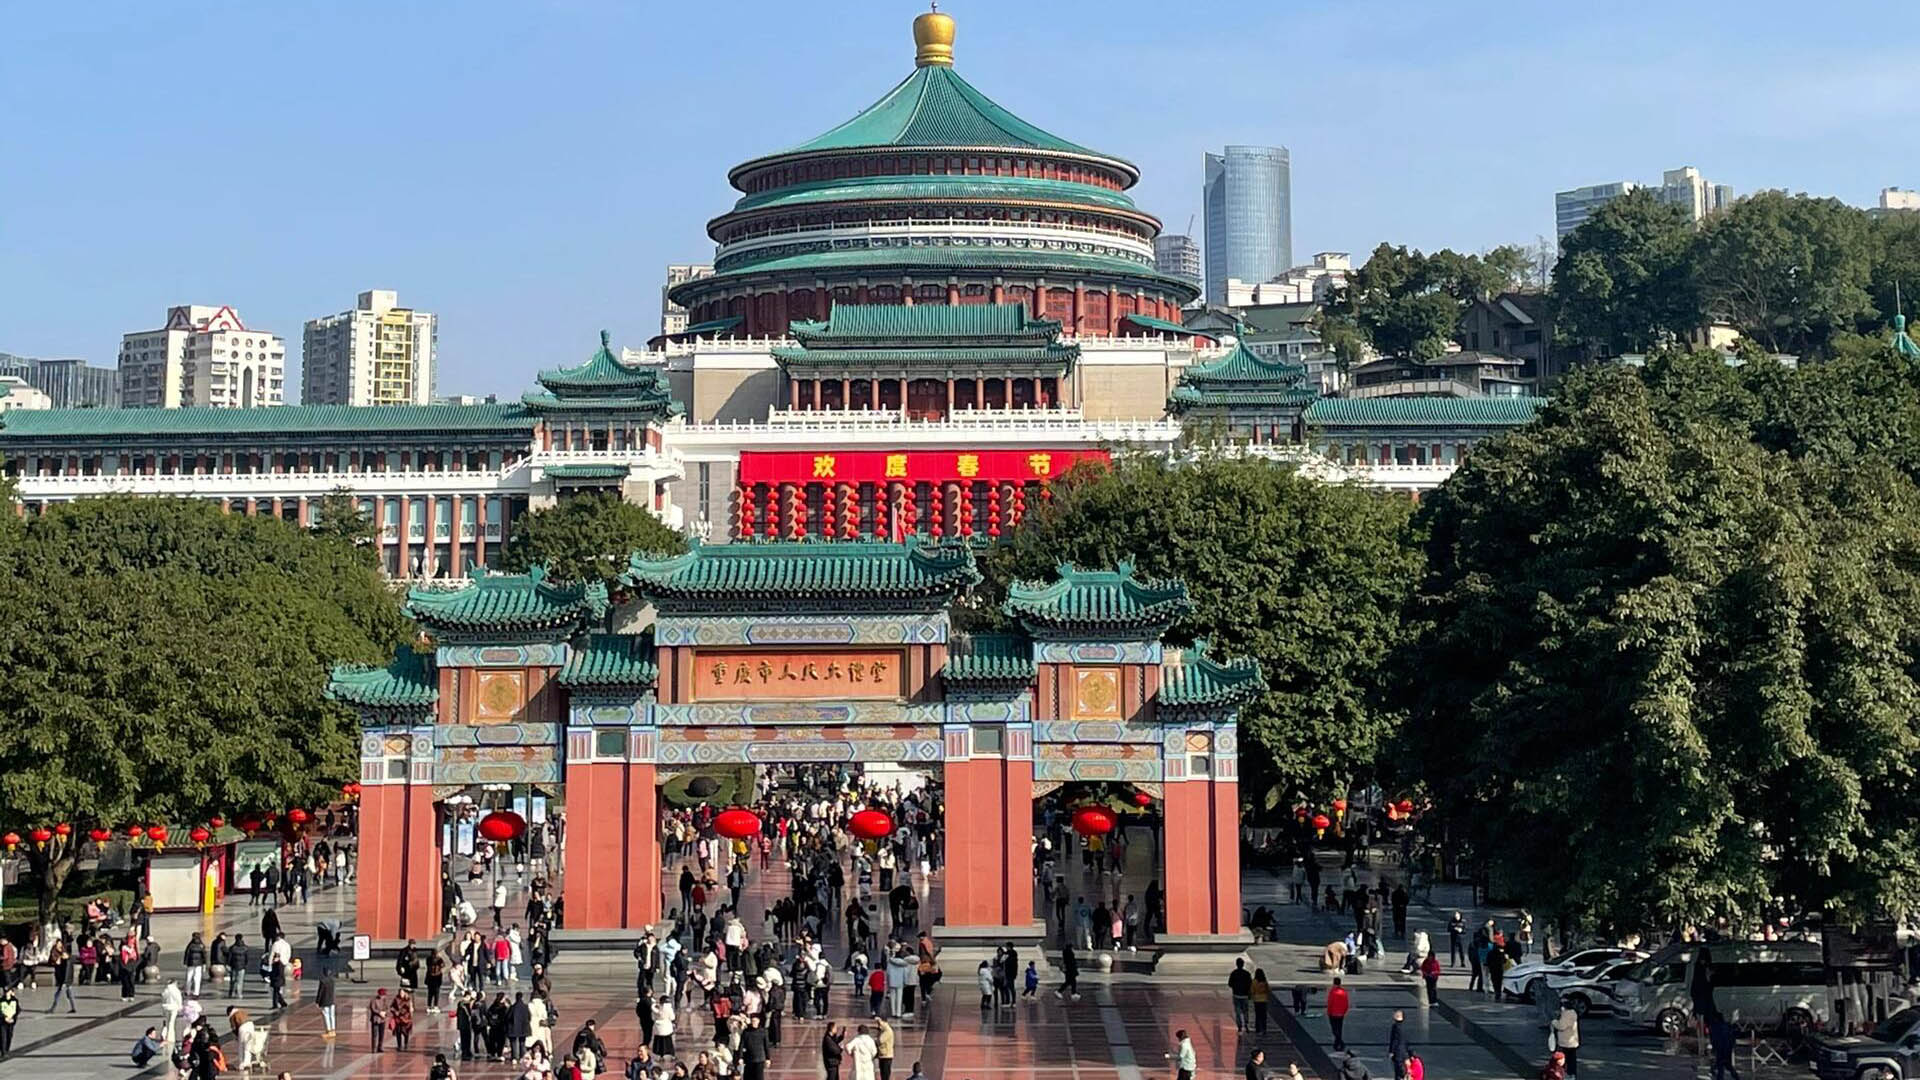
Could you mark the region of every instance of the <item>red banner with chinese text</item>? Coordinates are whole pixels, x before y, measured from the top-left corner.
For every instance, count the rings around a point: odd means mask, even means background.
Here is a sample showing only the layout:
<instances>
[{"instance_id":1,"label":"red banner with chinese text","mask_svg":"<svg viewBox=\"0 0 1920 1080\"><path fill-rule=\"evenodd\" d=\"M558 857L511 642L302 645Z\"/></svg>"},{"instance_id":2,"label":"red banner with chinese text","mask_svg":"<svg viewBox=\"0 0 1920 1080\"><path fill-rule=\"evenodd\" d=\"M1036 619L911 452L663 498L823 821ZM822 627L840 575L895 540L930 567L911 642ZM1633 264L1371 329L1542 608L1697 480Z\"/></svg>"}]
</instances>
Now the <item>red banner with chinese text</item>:
<instances>
[{"instance_id":1,"label":"red banner with chinese text","mask_svg":"<svg viewBox=\"0 0 1920 1080\"><path fill-rule=\"evenodd\" d=\"M975 480L1019 483L1056 479L1080 462L1110 463L1108 451L1082 450L794 451L741 451L738 480L743 484L935 482Z\"/></svg>"}]
</instances>

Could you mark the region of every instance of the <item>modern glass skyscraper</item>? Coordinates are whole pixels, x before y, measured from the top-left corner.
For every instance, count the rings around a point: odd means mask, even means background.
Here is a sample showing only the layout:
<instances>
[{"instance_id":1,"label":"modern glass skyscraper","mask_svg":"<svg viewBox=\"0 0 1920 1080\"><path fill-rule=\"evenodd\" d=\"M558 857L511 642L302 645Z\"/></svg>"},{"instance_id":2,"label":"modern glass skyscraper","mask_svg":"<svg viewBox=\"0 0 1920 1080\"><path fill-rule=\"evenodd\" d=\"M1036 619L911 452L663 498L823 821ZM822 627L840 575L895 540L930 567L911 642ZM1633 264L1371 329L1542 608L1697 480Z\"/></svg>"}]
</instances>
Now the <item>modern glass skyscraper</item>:
<instances>
[{"instance_id":1,"label":"modern glass skyscraper","mask_svg":"<svg viewBox=\"0 0 1920 1080\"><path fill-rule=\"evenodd\" d=\"M1228 277L1251 283L1268 281L1291 269L1290 156L1285 147L1226 146L1220 154L1206 153L1204 186L1206 295L1209 302L1224 303Z\"/></svg>"}]
</instances>

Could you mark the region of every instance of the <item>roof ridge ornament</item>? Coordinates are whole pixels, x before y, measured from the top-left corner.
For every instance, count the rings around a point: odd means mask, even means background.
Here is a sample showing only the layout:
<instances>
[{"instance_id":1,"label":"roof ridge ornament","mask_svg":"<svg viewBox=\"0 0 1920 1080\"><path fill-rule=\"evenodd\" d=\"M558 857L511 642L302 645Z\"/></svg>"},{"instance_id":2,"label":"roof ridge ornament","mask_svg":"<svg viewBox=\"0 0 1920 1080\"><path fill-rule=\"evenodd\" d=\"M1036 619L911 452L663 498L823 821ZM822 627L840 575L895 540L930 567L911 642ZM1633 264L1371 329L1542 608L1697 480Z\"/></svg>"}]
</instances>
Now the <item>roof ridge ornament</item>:
<instances>
[{"instance_id":1,"label":"roof ridge ornament","mask_svg":"<svg viewBox=\"0 0 1920 1080\"><path fill-rule=\"evenodd\" d=\"M915 67L938 66L951 67L953 62L953 43L955 35L955 23L951 16L940 12L935 2L931 10L916 17L912 25L913 35L916 46Z\"/></svg>"}]
</instances>

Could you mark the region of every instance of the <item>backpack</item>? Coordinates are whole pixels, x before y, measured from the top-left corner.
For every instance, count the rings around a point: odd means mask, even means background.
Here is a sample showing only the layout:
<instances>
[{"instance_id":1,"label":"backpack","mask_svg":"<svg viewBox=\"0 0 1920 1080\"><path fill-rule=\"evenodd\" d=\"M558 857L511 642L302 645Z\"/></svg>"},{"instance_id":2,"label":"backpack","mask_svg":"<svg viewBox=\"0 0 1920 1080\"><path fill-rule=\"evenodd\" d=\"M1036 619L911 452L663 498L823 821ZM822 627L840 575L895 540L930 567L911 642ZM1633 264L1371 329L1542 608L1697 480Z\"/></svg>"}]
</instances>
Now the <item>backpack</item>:
<instances>
[{"instance_id":1,"label":"backpack","mask_svg":"<svg viewBox=\"0 0 1920 1080\"><path fill-rule=\"evenodd\" d=\"M1424 1080L1424 1066L1422 1061L1417 1055L1409 1057L1406 1066L1408 1080Z\"/></svg>"}]
</instances>

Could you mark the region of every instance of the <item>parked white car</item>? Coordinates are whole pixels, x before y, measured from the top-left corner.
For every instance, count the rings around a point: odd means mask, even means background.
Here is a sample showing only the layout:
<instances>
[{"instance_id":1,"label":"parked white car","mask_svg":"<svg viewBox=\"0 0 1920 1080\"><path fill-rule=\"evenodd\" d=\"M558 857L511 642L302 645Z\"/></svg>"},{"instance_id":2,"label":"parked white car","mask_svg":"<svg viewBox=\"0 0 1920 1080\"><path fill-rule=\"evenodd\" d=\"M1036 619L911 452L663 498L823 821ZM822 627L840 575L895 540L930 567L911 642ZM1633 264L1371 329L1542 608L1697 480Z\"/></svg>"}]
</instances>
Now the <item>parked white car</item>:
<instances>
[{"instance_id":1,"label":"parked white car","mask_svg":"<svg viewBox=\"0 0 1920 1080\"><path fill-rule=\"evenodd\" d=\"M1636 967L1639 958L1630 955L1601 963L1582 971L1544 975L1547 983L1577 1015L1584 1017L1593 1012L1605 1014L1624 1010L1630 1005L1633 993L1629 976Z\"/></svg>"},{"instance_id":2,"label":"parked white car","mask_svg":"<svg viewBox=\"0 0 1920 1080\"><path fill-rule=\"evenodd\" d=\"M1524 1000L1531 999L1534 991L1534 979L1550 975L1567 975L1585 971L1599 964L1623 958L1644 959L1645 953L1618 947L1599 947L1586 949L1562 956L1551 963L1536 961L1526 962L1516 965L1504 974L1503 981L1508 991Z\"/></svg>"}]
</instances>

